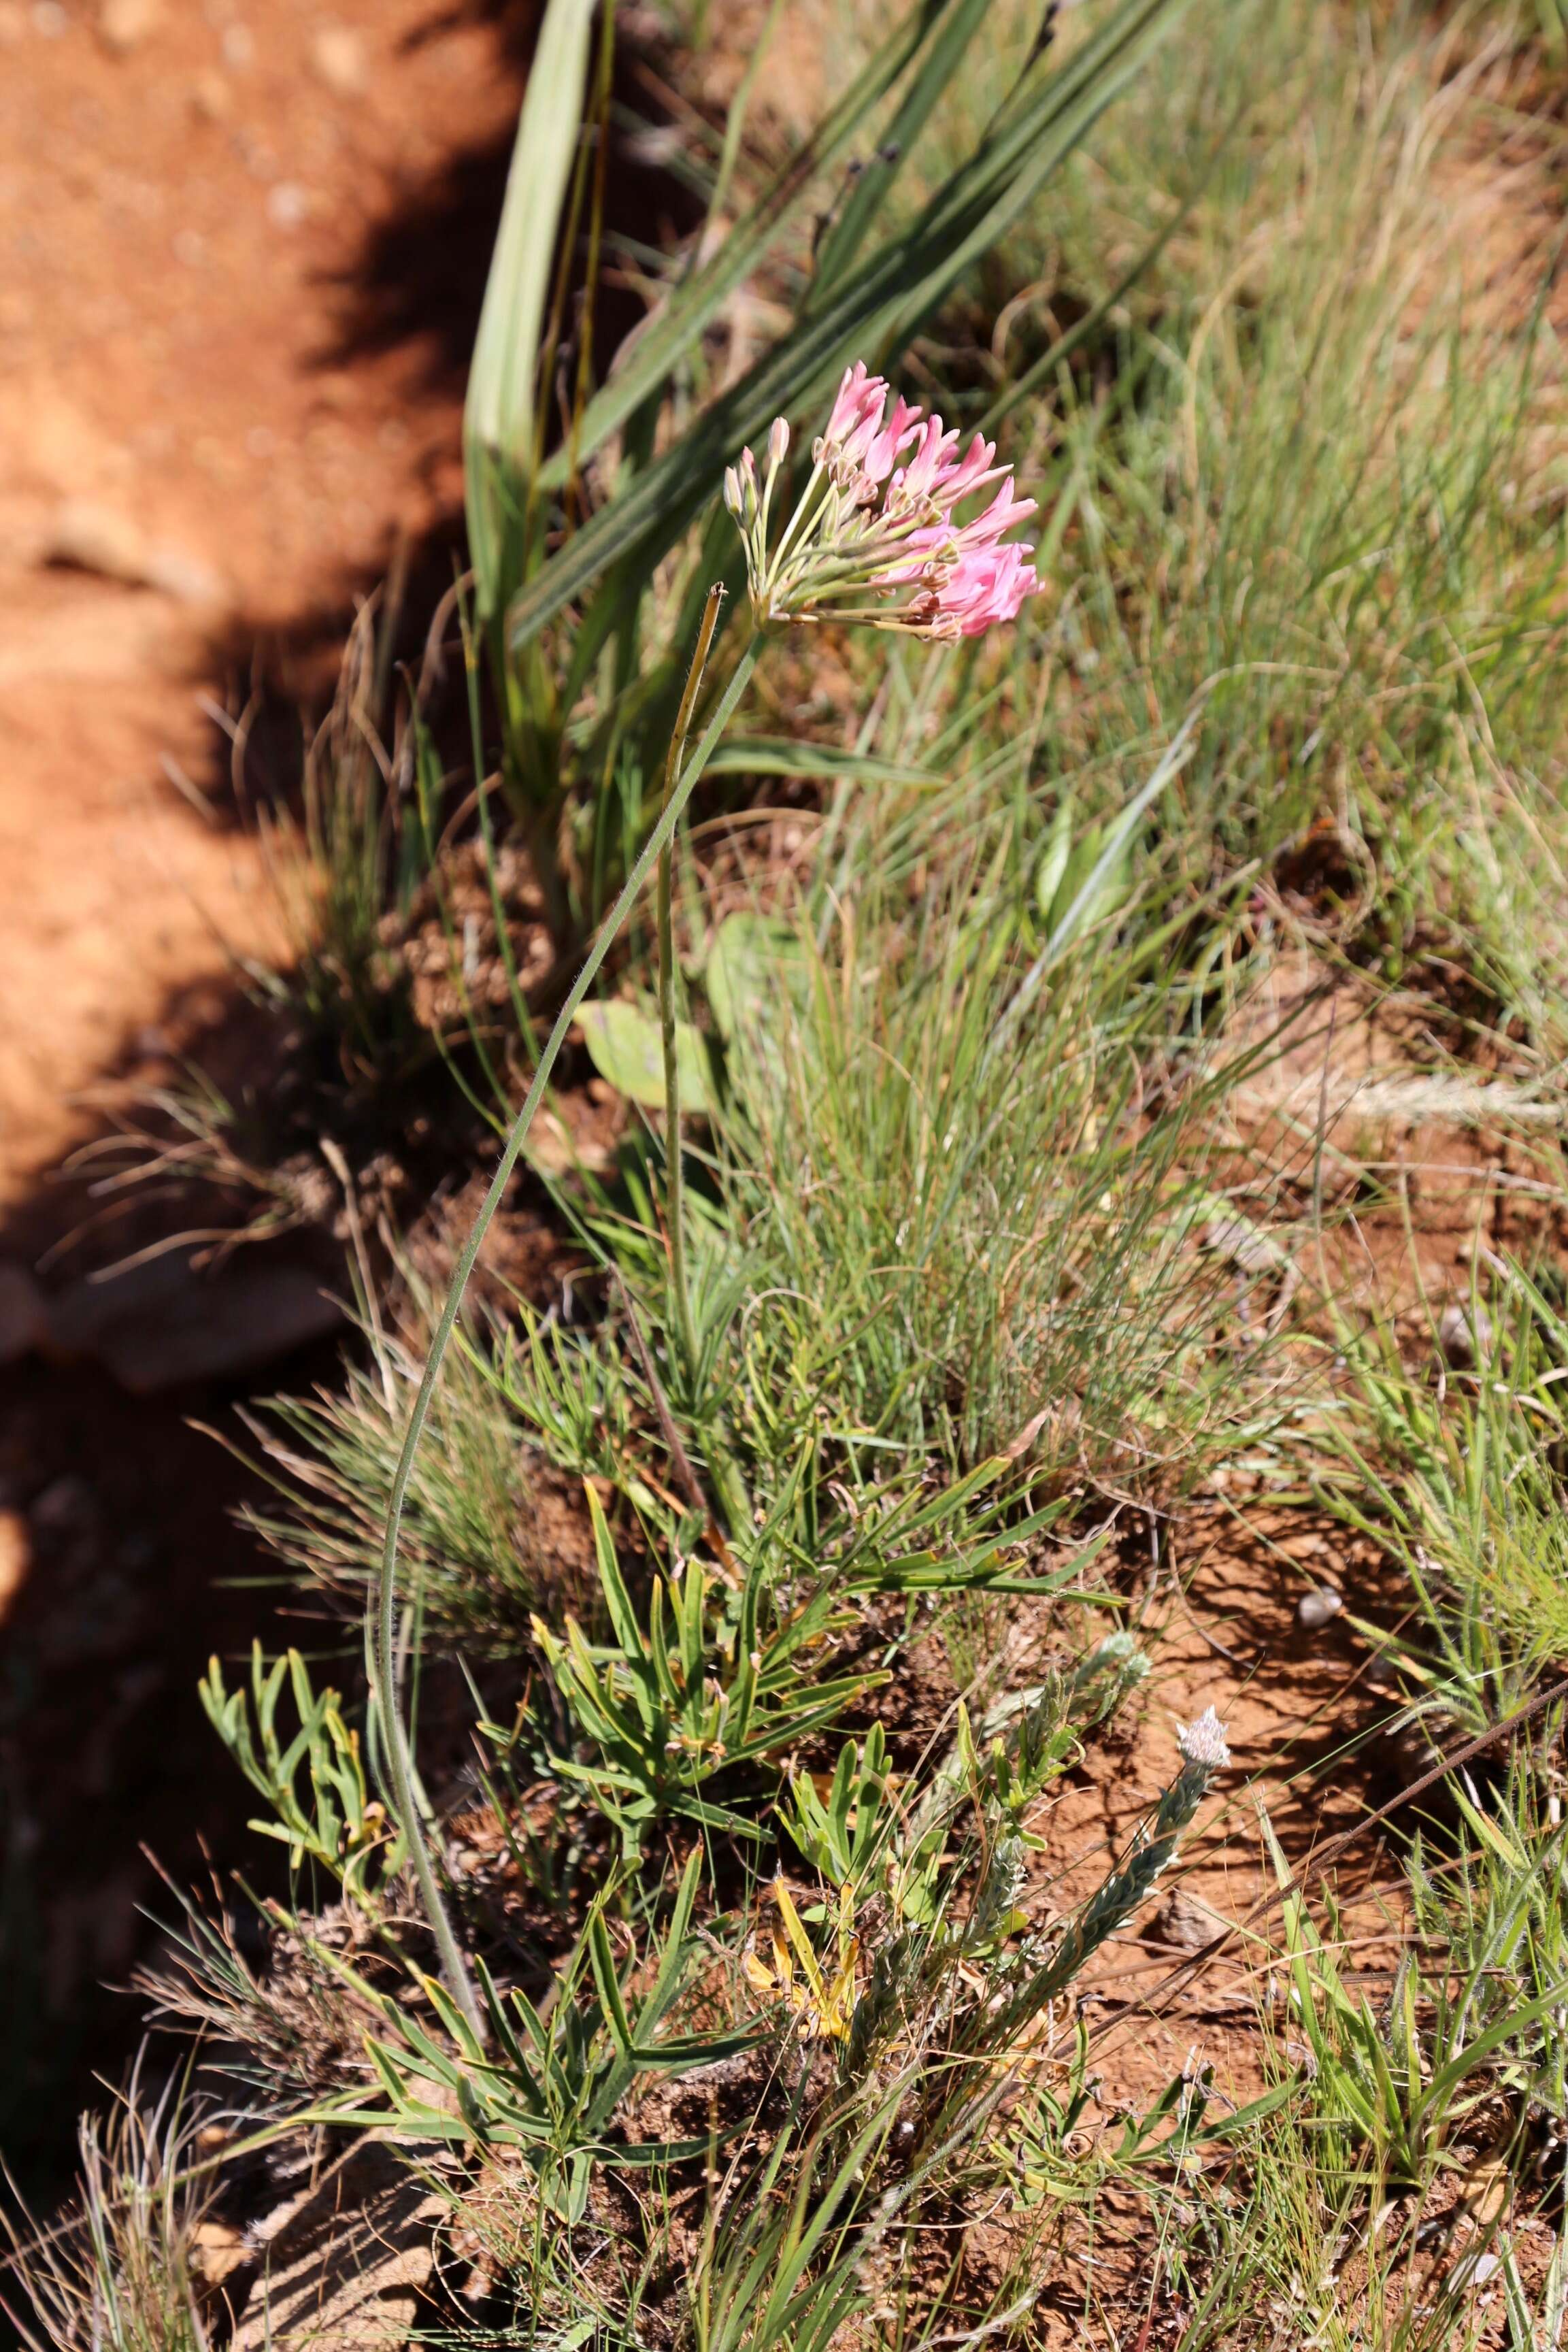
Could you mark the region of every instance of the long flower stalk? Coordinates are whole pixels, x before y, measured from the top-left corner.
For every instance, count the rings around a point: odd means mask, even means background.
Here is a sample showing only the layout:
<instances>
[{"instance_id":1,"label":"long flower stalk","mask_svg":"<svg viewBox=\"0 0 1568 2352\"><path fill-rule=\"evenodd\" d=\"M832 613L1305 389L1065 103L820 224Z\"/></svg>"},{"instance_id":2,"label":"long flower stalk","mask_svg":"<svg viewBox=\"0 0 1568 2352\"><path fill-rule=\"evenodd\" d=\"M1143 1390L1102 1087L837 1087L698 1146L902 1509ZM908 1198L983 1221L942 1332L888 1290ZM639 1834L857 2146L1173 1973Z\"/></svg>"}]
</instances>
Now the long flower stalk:
<instances>
[{"instance_id":1,"label":"long flower stalk","mask_svg":"<svg viewBox=\"0 0 1568 2352\"><path fill-rule=\"evenodd\" d=\"M409 1482L434 1391L474 1265L512 1176L568 1032L656 860L665 852L685 804L737 706L754 668L758 647L755 635L743 654L690 761L666 793L661 814L560 1009L523 1103L507 1136L492 1181L455 1265L403 1440L391 1488L377 1593L377 1635L374 1656L376 1695L387 1755L393 1805L435 1941L443 1978L478 2038L486 2039L486 2022L444 1901L423 1823L410 1746L397 1695L398 1606L397 1587L398 1547ZM698 651L705 663L715 635L723 592L716 587L709 594ZM689 727L691 691L682 707Z\"/></svg>"},{"instance_id":2,"label":"long flower stalk","mask_svg":"<svg viewBox=\"0 0 1568 2352\"><path fill-rule=\"evenodd\" d=\"M697 1351L685 1263L683 1173L672 904L673 834L659 853L656 888L657 971L665 1100L666 1217L671 1274L678 1329L689 1379L696 1379ZM711 646L721 617L722 591L711 589L667 754L661 815L667 814L677 787L685 744Z\"/></svg>"}]
</instances>

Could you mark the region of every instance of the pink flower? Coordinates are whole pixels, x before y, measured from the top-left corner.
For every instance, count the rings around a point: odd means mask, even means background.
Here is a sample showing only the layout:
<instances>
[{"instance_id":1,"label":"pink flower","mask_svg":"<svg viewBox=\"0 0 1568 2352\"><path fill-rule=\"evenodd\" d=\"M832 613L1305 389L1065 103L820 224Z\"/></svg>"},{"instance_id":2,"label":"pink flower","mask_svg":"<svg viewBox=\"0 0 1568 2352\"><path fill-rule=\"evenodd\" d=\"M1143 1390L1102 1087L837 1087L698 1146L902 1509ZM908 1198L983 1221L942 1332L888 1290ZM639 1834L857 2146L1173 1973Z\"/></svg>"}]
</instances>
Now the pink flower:
<instances>
[{"instance_id":1,"label":"pink flower","mask_svg":"<svg viewBox=\"0 0 1568 2352\"><path fill-rule=\"evenodd\" d=\"M1037 511L1035 500L1016 496L1009 467L995 464L996 446L977 435L960 457L957 433L898 396L888 413L889 385L859 362L844 373L824 433L812 444L813 471L799 504L771 549L769 518L774 484L788 448L788 433L775 425L763 479L748 450L726 476L726 500L746 541L751 602L758 621L843 619L951 637L977 635L995 623L1015 619L1027 597L1040 588L1028 545L1004 541L1004 533ZM958 509L994 484L994 494L980 514L960 521Z\"/></svg>"},{"instance_id":2,"label":"pink flower","mask_svg":"<svg viewBox=\"0 0 1568 2352\"><path fill-rule=\"evenodd\" d=\"M892 415L884 426L879 426L867 446L862 461L862 472L868 485L874 486L885 481L893 471L896 458L920 434L922 411L906 404L901 397L895 400Z\"/></svg>"},{"instance_id":3,"label":"pink flower","mask_svg":"<svg viewBox=\"0 0 1568 2352\"><path fill-rule=\"evenodd\" d=\"M959 437L956 431L943 431L941 416L934 415L923 426L915 455L908 466L894 473L889 486L889 500L900 506L932 503L948 507L1006 472L992 466L996 447L976 436L963 460L952 457Z\"/></svg>"},{"instance_id":4,"label":"pink flower","mask_svg":"<svg viewBox=\"0 0 1568 2352\"><path fill-rule=\"evenodd\" d=\"M874 495L874 486L865 468L869 453L883 440L883 417L889 387L884 379L868 374L863 362L857 362L843 377L825 433L813 446L815 463L826 466L834 481L859 499ZM905 419L904 403L896 403L894 419L896 431L903 432ZM891 455L884 471L891 469Z\"/></svg>"},{"instance_id":5,"label":"pink flower","mask_svg":"<svg viewBox=\"0 0 1568 2352\"><path fill-rule=\"evenodd\" d=\"M937 638L979 635L993 624L1015 620L1028 596L1038 592L1040 583L1028 558L1033 550L1015 542L1001 547L966 551L932 589L915 598L912 610Z\"/></svg>"},{"instance_id":6,"label":"pink flower","mask_svg":"<svg viewBox=\"0 0 1568 2352\"><path fill-rule=\"evenodd\" d=\"M1010 481L1004 478L989 506L980 516L959 527L946 520L909 531L904 541L905 552L883 568L881 576L892 583L930 579L945 568L960 567L994 550L1005 530L1037 511L1034 499L1014 498ZM1010 554L1027 552L1015 546L1001 551Z\"/></svg>"},{"instance_id":7,"label":"pink flower","mask_svg":"<svg viewBox=\"0 0 1568 2352\"><path fill-rule=\"evenodd\" d=\"M869 376L863 362L857 362L852 369L846 370L821 441L831 446L841 445L858 425L873 405L880 416L889 386L883 379Z\"/></svg>"}]
</instances>

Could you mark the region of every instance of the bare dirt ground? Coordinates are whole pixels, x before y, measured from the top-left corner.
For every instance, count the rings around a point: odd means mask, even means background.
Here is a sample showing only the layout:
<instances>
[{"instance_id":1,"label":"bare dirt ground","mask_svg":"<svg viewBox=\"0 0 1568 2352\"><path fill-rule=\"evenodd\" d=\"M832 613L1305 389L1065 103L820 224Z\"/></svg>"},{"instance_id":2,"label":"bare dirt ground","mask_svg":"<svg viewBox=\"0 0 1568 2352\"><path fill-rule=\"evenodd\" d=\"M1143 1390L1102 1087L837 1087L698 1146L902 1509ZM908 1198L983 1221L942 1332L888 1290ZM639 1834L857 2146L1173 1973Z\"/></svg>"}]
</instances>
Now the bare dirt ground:
<instances>
[{"instance_id":1,"label":"bare dirt ground","mask_svg":"<svg viewBox=\"0 0 1568 2352\"><path fill-rule=\"evenodd\" d=\"M140 1907L161 1900L143 1839L183 1885L237 1853L246 1792L214 1764L193 1689L209 1651L246 1648L267 1600L235 1584L262 1565L230 1517L246 1480L188 1418L223 1422L239 1381L159 1376L150 1395L127 1395L145 1348L170 1332L181 1268L127 1302L117 1364L58 1340L36 1351L23 1279L81 1211L51 1173L100 1117L104 1091L131 1100L234 1003L241 964L285 950L256 843L233 802L221 712L245 705L255 651L285 668L335 643L354 595L375 584L399 537L428 541L458 500L461 383L516 116L528 28L418 0L329 9L295 0L0 0L0 1802L5 1854L0 1944L7 2024L0 2052L0 2140L36 2195L52 2195L94 2068L118 2074L135 2026L134 2005L114 1994L152 1934ZM281 1381L329 1371L330 1349L271 1366Z\"/></svg>"},{"instance_id":2,"label":"bare dirt ground","mask_svg":"<svg viewBox=\"0 0 1568 2352\"><path fill-rule=\"evenodd\" d=\"M443 341L443 324L465 318L487 261L487 199L515 116L518 84L494 26L407 0L332 15L308 0L108 0L102 5L0 0L0 1210L21 1196L82 1129L78 1093L124 1061L156 1059L242 957L277 953L277 922L251 840L198 798L214 785L214 732L201 698L235 698L251 643L337 614L383 569L398 532L420 539L456 501L461 350Z\"/></svg>"}]
</instances>

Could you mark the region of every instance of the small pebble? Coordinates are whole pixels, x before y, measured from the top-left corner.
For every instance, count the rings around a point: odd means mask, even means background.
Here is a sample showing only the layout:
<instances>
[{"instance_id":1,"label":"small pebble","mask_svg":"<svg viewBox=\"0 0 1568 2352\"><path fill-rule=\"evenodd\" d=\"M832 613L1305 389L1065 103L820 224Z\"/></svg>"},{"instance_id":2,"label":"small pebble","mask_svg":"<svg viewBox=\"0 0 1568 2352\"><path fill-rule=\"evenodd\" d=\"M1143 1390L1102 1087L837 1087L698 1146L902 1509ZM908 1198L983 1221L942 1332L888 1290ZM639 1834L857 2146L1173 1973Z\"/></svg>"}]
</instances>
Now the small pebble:
<instances>
[{"instance_id":1,"label":"small pebble","mask_svg":"<svg viewBox=\"0 0 1568 2352\"><path fill-rule=\"evenodd\" d=\"M318 79L335 95L348 100L362 93L369 83L369 61L363 38L355 28L332 22L322 26L315 35L310 47L310 62Z\"/></svg>"},{"instance_id":2,"label":"small pebble","mask_svg":"<svg viewBox=\"0 0 1568 2352\"><path fill-rule=\"evenodd\" d=\"M1438 1345L1448 1363L1455 1369L1469 1369L1490 1352L1493 1337L1492 1325L1483 1307L1478 1306L1469 1310L1452 1303L1442 1310L1437 1328Z\"/></svg>"},{"instance_id":3,"label":"small pebble","mask_svg":"<svg viewBox=\"0 0 1568 2352\"><path fill-rule=\"evenodd\" d=\"M1328 1624L1343 1608L1343 1597L1330 1586L1314 1587L1301 1597L1296 1612L1299 1623L1307 1631L1317 1632Z\"/></svg>"},{"instance_id":4,"label":"small pebble","mask_svg":"<svg viewBox=\"0 0 1568 2352\"><path fill-rule=\"evenodd\" d=\"M162 14L162 0L103 0L98 17L98 31L104 45L113 55L129 55L159 27Z\"/></svg>"},{"instance_id":5,"label":"small pebble","mask_svg":"<svg viewBox=\"0 0 1568 2352\"><path fill-rule=\"evenodd\" d=\"M269 191L267 202L267 215L274 226L283 230L293 230L301 225L308 212L308 200L305 191L296 183L285 181L277 184Z\"/></svg>"},{"instance_id":6,"label":"small pebble","mask_svg":"<svg viewBox=\"0 0 1568 2352\"><path fill-rule=\"evenodd\" d=\"M193 110L202 118L212 122L225 121L233 111L233 94L229 85L219 71L210 70L198 76L191 87L190 100Z\"/></svg>"}]
</instances>

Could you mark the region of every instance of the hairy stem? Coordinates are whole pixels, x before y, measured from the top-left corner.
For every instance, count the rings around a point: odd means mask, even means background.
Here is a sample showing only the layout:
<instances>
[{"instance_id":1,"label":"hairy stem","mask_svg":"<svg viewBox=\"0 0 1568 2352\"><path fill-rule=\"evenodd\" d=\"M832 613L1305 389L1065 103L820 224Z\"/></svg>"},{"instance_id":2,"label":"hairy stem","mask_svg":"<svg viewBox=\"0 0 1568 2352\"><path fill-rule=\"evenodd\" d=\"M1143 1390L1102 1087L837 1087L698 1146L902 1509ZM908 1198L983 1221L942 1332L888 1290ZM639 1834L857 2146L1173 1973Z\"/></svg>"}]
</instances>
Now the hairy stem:
<instances>
[{"instance_id":1,"label":"hairy stem","mask_svg":"<svg viewBox=\"0 0 1568 2352\"><path fill-rule=\"evenodd\" d=\"M672 1286L674 1293L677 1328L689 1378L695 1381L696 1344L686 1272L684 1228L684 1182L682 1160L672 900L673 838L667 838L659 854L656 887L658 977L665 1104L666 1210ZM720 614L722 590L710 590L666 759L661 814L667 814L678 781L691 720Z\"/></svg>"},{"instance_id":2,"label":"hairy stem","mask_svg":"<svg viewBox=\"0 0 1568 2352\"><path fill-rule=\"evenodd\" d=\"M375 1684L394 1810L437 1946L443 1977L476 2034L486 2036L484 2017L441 1895L416 1797L413 1760L395 1688L398 1634L397 1567L402 1519L410 1479L434 1391L473 1267L517 1163L569 1029L655 861L665 849L684 807L730 719L755 667L758 646L755 635L744 653L692 758L680 776L557 1017L524 1101L506 1138L492 1181L453 1273L402 1446L391 1489L376 1598ZM721 591L711 591L704 625L706 644L711 644Z\"/></svg>"}]
</instances>

